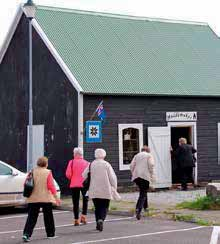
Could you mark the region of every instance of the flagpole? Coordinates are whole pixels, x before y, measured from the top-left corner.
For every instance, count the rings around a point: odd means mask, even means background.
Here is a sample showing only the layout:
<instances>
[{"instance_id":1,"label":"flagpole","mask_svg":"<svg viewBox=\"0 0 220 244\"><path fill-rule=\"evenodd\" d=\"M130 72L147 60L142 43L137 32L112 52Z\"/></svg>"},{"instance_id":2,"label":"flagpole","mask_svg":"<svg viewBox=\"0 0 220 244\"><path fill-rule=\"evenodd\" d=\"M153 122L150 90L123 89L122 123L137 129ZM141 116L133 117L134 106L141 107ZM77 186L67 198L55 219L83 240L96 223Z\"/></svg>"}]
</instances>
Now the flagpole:
<instances>
[{"instance_id":1,"label":"flagpole","mask_svg":"<svg viewBox=\"0 0 220 244\"><path fill-rule=\"evenodd\" d=\"M101 104L103 103L103 99L96 108L89 120L90 121L93 119L97 111L97 109L100 105ZM83 132L83 134L86 128L84 127Z\"/></svg>"},{"instance_id":2,"label":"flagpole","mask_svg":"<svg viewBox=\"0 0 220 244\"><path fill-rule=\"evenodd\" d=\"M94 117L97 111L97 110L99 107L103 102L103 99L96 108L89 120L92 120Z\"/></svg>"},{"instance_id":3,"label":"flagpole","mask_svg":"<svg viewBox=\"0 0 220 244\"><path fill-rule=\"evenodd\" d=\"M94 117L96 113L97 108L93 113L89 120L92 120Z\"/></svg>"}]
</instances>

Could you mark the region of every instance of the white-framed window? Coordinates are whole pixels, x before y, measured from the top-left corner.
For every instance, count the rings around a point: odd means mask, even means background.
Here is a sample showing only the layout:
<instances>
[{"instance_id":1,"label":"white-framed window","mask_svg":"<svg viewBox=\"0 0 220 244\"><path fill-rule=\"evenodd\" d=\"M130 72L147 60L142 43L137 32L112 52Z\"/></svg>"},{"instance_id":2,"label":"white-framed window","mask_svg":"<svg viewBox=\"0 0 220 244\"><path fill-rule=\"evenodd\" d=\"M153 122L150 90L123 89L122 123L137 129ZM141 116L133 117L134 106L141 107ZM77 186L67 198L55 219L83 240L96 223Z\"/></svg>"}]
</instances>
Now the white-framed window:
<instances>
[{"instance_id":1,"label":"white-framed window","mask_svg":"<svg viewBox=\"0 0 220 244\"><path fill-rule=\"evenodd\" d=\"M143 146L143 124L119 124L118 126L119 134L118 132L119 138L119 170L129 170L129 168L131 161L135 154L136 154L140 151Z\"/></svg>"}]
</instances>

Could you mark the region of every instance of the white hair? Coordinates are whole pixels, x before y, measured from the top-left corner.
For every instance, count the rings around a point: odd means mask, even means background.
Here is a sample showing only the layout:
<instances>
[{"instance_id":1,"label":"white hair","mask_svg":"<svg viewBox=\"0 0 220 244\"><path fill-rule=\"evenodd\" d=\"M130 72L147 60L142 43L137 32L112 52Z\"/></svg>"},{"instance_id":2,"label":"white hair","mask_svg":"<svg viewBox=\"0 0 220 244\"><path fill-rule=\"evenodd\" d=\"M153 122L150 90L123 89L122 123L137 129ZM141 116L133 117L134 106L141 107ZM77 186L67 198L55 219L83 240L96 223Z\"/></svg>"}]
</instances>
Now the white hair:
<instances>
[{"instance_id":1,"label":"white hair","mask_svg":"<svg viewBox=\"0 0 220 244\"><path fill-rule=\"evenodd\" d=\"M95 158L98 159L104 159L106 156L106 151L104 149L98 148L100 149L96 149L95 152Z\"/></svg>"},{"instance_id":2,"label":"white hair","mask_svg":"<svg viewBox=\"0 0 220 244\"><path fill-rule=\"evenodd\" d=\"M83 156L83 149L79 147L75 147L73 151L74 155L74 156L79 155L79 156Z\"/></svg>"}]
</instances>

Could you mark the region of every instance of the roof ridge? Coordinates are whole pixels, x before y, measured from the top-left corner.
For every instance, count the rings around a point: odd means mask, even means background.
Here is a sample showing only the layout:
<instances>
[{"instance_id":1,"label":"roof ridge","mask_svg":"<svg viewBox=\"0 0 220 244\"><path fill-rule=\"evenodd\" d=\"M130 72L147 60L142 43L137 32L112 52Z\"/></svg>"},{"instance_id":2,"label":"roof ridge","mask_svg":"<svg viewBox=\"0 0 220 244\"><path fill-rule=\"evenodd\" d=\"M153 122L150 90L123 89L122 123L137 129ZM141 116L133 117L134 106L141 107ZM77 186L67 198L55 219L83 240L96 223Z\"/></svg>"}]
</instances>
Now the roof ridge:
<instances>
[{"instance_id":1,"label":"roof ridge","mask_svg":"<svg viewBox=\"0 0 220 244\"><path fill-rule=\"evenodd\" d=\"M97 16L110 17L126 19L141 20L156 22L175 23L193 25L204 25L208 26L208 23L204 22L190 21L183 20L179 20L160 18L154 18L142 16L127 15L125 14L111 13L99 12L87 10L74 9L59 7L45 6L41 5L37 5L37 8L45 10L55 11L66 12L81 14L95 15Z\"/></svg>"}]
</instances>

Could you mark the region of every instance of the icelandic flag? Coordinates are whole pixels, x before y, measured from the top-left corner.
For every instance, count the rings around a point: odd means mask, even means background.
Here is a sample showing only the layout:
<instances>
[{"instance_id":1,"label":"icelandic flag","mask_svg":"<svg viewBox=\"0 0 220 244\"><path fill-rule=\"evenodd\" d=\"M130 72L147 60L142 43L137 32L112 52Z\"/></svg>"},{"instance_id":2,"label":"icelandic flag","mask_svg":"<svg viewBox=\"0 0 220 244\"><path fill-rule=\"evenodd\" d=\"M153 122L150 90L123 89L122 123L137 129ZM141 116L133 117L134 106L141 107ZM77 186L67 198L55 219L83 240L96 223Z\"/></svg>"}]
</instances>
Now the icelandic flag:
<instances>
[{"instance_id":1,"label":"icelandic flag","mask_svg":"<svg viewBox=\"0 0 220 244\"><path fill-rule=\"evenodd\" d=\"M103 101L101 101L101 102L98 106L96 110L98 116L103 122L104 120L106 117L106 116L103 105Z\"/></svg>"}]
</instances>

